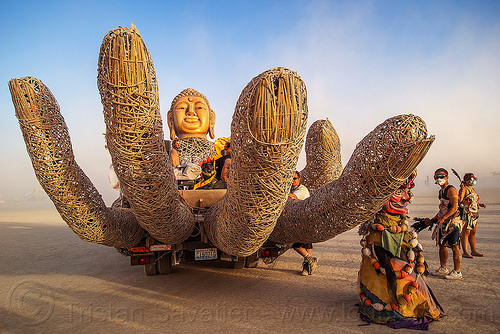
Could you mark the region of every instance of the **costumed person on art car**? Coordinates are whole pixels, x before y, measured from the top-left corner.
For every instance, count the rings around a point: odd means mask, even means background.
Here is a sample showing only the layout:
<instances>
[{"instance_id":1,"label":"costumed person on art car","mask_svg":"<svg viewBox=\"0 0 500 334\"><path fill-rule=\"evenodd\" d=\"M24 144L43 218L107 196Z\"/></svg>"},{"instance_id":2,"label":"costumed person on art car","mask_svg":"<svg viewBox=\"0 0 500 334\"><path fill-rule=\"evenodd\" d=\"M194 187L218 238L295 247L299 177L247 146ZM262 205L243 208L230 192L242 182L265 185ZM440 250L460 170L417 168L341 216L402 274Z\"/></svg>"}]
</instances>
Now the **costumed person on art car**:
<instances>
[{"instance_id":1,"label":"costumed person on art car","mask_svg":"<svg viewBox=\"0 0 500 334\"><path fill-rule=\"evenodd\" d=\"M382 207L373 220L360 225L359 234L363 236L360 242L362 247L362 259L359 274L359 296L360 300L359 309L362 319L370 322L383 323L393 328L427 329L430 322L440 317L444 312L427 283L426 276L427 272L421 245L418 241L416 232L408 230L408 210L407 205L411 202L413 195L411 190L414 186L416 170Z\"/></svg>"},{"instance_id":2,"label":"costumed person on art car","mask_svg":"<svg viewBox=\"0 0 500 334\"><path fill-rule=\"evenodd\" d=\"M201 163L201 170L202 170L201 174L202 178L201 179L198 183L194 185L193 189L213 189L215 184L216 184L217 180L215 177L216 173L214 165L214 161L210 158L208 158Z\"/></svg>"},{"instance_id":3,"label":"costumed person on art car","mask_svg":"<svg viewBox=\"0 0 500 334\"><path fill-rule=\"evenodd\" d=\"M231 147L230 142L227 142L223 150L224 154L219 158L215 162L215 172L216 172L215 176L216 182L213 188L220 189L227 189L227 183L229 179L229 172L231 164Z\"/></svg>"},{"instance_id":4,"label":"costumed person on art car","mask_svg":"<svg viewBox=\"0 0 500 334\"><path fill-rule=\"evenodd\" d=\"M477 180L473 173L466 173L463 178L463 180L460 185L459 197L460 217L464 225L462 229L461 242L463 257L468 258L481 257L484 255L476 250L476 234L479 215L479 207L486 208L486 205L479 202L479 196L473 187L476 184ZM472 253L468 253L467 248L467 244L469 241Z\"/></svg>"}]
</instances>

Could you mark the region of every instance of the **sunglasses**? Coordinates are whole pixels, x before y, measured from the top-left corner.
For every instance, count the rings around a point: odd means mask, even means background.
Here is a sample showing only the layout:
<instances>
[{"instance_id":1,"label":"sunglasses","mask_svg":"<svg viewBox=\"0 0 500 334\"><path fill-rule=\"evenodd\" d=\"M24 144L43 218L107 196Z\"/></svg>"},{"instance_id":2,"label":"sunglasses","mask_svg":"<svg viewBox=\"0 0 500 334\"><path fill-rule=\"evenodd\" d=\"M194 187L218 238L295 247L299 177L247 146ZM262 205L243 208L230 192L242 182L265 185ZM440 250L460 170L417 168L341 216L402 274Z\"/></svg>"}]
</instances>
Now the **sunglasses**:
<instances>
[{"instance_id":1,"label":"sunglasses","mask_svg":"<svg viewBox=\"0 0 500 334\"><path fill-rule=\"evenodd\" d=\"M434 175L434 179L443 179L447 177L449 175L441 174L436 174L438 175Z\"/></svg>"},{"instance_id":2,"label":"sunglasses","mask_svg":"<svg viewBox=\"0 0 500 334\"><path fill-rule=\"evenodd\" d=\"M301 179L298 177L293 177L294 180Z\"/></svg>"}]
</instances>

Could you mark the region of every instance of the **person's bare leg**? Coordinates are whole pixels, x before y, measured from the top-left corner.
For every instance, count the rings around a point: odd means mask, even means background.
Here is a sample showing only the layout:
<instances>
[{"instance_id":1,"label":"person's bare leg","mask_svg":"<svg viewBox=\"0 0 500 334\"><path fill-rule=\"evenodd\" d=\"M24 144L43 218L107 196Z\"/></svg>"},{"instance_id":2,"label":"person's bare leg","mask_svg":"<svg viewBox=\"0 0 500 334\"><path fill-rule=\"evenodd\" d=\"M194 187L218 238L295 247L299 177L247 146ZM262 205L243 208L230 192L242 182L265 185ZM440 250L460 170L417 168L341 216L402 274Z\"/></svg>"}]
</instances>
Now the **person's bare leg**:
<instances>
[{"instance_id":1,"label":"person's bare leg","mask_svg":"<svg viewBox=\"0 0 500 334\"><path fill-rule=\"evenodd\" d=\"M467 248L467 244L470 237L471 230L470 230L465 227L464 227L462 232L461 239L461 244L463 253L463 257L470 258L472 258L472 256L468 253ZM472 243L471 245L471 250L472 248Z\"/></svg>"},{"instance_id":2,"label":"person's bare leg","mask_svg":"<svg viewBox=\"0 0 500 334\"><path fill-rule=\"evenodd\" d=\"M311 254L310 253L309 251L302 247L299 247L294 250L301 255L301 256L306 257L306 256Z\"/></svg>"},{"instance_id":3,"label":"person's bare leg","mask_svg":"<svg viewBox=\"0 0 500 334\"><path fill-rule=\"evenodd\" d=\"M454 269L458 274L460 271L462 256L458 245L456 245L452 247L453 255Z\"/></svg>"},{"instance_id":4,"label":"person's bare leg","mask_svg":"<svg viewBox=\"0 0 500 334\"><path fill-rule=\"evenodd\" d=\"M476 250L476 237L477 223L476 226L475 225L474 229L470 230L469 241L471 248L471 254L475 256L481 257L484 255Z\"/></svg>"},{"instance_id":5,"label":"person's bare leg","mask_svg":"<svg viewBox=\"0 0 500 334\"><path fill-rule=\"evenodd\" d=\"M439 251L440 267L444 269L445 267L446 269L447 260L448 256L448 252L446 247L444 246L440 246Z\"/></svg>"}]
</instances>

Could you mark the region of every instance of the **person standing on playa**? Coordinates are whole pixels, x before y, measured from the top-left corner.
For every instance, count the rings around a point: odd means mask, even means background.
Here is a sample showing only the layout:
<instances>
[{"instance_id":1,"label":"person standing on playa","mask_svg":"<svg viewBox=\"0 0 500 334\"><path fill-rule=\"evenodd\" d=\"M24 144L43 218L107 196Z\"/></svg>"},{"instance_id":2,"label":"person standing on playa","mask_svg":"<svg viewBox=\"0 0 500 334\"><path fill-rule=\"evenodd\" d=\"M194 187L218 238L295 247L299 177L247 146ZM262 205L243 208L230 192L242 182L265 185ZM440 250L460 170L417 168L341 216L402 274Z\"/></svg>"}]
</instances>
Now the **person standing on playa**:
<instances>
[{"instance_id":1,"label":"person standing on playa","mask_svg":"<svg viewBox=\"0 0 500 334\"><path fill-rule=\"evenodd\" d=\"M460 186L459 196L459 200L461 211L461 216L464 226L462 231L461 240L463 254L462 256L466 258L473 258L473 256L482 257L483 255L476 250L476 232L479 215L478 211L479 207L487 208L484 204L479 203L479 196L473 187L476 184L477 180L473 173L466 173L464 176ZM470 255L467 250L467 242L470 242L471 252Z\"/></svg>"},{"instance_id":2,"label":"person standing on playa","mask_svg":"<svg viewBox=\"0 0 500 334\"><path fill-rule=\"evenodd\" d=\"M293 243L292 248L304 258L302 266L302 276L312 275L316 267L318 262L317 258L311 256L312 250L312 243ZM300 173L296 171L293 177L292 185L289 196L294 199L303 200L310 196L309 190L300 182Z\"/></svg>"},{"instance_id":3,"label":"person standing on playa","mask_svg":"<svg viewBox=\"0 0 500 334\"><path fill-rule=\"evenodd\" d=\"M443 276L447 279L462 279L462 274L460 270L462 257L459 247L459 242L462 223L459 216L458 207L458 193L455 187L448 182L448 172L445 168L440 168L435 171L434 175L435 183L441 187L438 198L440 199L439 210L435 217L431 220L437 224L433 232L433 239L436 239L439 249L440 268L431 274L437 276ZM446 249L451 247L453 254L454 269L450 272L447 268L448 250Z\"/></svg>"}]
</instances>

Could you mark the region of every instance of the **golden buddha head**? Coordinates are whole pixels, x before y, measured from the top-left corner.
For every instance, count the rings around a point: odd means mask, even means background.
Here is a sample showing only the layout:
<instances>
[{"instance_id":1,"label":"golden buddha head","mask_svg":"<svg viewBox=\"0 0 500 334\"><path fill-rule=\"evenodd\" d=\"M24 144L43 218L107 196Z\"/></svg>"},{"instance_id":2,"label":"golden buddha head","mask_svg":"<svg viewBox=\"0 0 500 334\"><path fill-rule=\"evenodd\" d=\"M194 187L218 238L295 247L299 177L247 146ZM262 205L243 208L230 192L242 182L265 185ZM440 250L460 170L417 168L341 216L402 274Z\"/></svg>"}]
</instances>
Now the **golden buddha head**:
<instances>
[{"instance_id":1,"label":"golden buddha head","mask_svg":"<svg viewBox=\"0 0 500 334\"><path fill-rule=\"evenodd\" d=\"M176 136L180 139L195 137L206 138L207 132L213 140L214 136L214 126L216 117L214 111L210 107L208 100L204 95L191 88L187 88L181 92L173 99L170 110L167 113L167 119L170 130L170 138L173 140Z\"/></svg>"}]
</instances>

